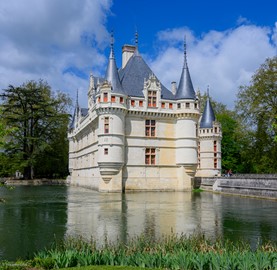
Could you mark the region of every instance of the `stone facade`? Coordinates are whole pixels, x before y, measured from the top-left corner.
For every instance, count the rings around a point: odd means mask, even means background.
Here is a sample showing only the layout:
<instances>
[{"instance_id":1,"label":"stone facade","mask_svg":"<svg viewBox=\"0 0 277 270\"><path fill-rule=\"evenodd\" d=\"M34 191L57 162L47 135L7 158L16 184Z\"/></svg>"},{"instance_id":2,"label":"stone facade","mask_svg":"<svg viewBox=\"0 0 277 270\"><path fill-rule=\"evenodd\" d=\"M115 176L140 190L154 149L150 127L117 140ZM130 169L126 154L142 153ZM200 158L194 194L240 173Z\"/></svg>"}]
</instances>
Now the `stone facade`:
<instances>
[{"instance_id":1,"label":"stone facade","mask_svg":"<svg viewBox=\"0 0 277 270\"><path fill-rule=\"evenodd\" d=\"M174 84L174 94L165 88L140 56L137 46L128 45L123 47L122 68L118 71L115 60L112 43L110 56L105 78L97 78L91 75L88 92L88 109L80 108L77 101L72 123L68 134L69 142L69 180L71 184L88 187L103 192L117 192L145 190L172 190L176 191L191 190L195 174L202 176L220 175L221 164L220 147L221 137L220 124L213 119L209 120L211 127L200 128L205 115L201 116L199 108L199 101L194 91L187 64L185 51L184 65L178 87Z\"/></svg>"}]
</instances>

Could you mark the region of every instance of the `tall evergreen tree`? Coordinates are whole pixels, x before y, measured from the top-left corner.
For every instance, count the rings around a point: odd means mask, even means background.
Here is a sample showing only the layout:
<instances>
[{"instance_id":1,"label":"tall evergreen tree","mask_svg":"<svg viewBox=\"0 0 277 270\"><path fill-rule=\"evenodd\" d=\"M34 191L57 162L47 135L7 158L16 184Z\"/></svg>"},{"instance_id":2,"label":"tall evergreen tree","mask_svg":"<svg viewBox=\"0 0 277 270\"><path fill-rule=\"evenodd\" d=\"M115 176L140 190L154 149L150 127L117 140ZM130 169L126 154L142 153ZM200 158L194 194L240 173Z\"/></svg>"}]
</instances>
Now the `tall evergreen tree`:
<instances>
[{"instance_id":1,"label":"tall evergreen tree","mask_svg":"<svg viewBox=\"0 0 277 270\"><path fill-rule=\"evenodd\" d=\"M68 112L68 105L70 105L70 100L66 95L61 93L54 95L51 90L50 86L45 82L41 80L37 82L30 81L18 87L10 85L0 96L2 100L2 113L1 118L5 123L7 128L13 129L9 136L8 140L5 144L5 151L11 162L9 166L17 169L22 170L25 179L32 179L34 176L34 169L39 159L45 151L53 142L58 131L68 124L69 117Z\"/></svg>"}]
</instances>

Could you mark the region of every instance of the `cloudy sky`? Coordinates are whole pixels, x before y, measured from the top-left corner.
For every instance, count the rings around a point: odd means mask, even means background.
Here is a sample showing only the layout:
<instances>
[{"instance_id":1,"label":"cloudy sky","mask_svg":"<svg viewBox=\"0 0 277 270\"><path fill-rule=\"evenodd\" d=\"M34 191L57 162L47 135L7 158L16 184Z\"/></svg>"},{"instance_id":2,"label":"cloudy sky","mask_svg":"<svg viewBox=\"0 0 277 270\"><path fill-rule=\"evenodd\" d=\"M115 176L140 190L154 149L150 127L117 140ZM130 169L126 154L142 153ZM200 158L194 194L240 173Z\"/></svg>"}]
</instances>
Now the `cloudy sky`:
<instances>
[{"instance_id":1,"label":"cloudy sky","mask_svg":"<svg viewBox=\"0 0 277 270\"><path fill-rule=\"evenodd\" d=\"M209 84L211 94L214 99L225 104L232 109L239 85L248 84L252 75L267 58L277 55L277 0L225 0L200 0L196 1L174 0L169 1L147 0L6 0L0 0L0 89L4 89L10 84L17 86L29 80L45 79L53 89L67 92L74 100L78 88L81 105L85 107L89 76L90 72L97 76L104 75L109 53L110 31L114 31L117 66L121 67L121 48L123 44L134 44L134 35L138 30L139 38L139 51L162 83L170 89L171 81L179 81L183 59L183 41L186 34L188 62L195 90L199 89L203 93Z\"/></svg>"}]
</instances>

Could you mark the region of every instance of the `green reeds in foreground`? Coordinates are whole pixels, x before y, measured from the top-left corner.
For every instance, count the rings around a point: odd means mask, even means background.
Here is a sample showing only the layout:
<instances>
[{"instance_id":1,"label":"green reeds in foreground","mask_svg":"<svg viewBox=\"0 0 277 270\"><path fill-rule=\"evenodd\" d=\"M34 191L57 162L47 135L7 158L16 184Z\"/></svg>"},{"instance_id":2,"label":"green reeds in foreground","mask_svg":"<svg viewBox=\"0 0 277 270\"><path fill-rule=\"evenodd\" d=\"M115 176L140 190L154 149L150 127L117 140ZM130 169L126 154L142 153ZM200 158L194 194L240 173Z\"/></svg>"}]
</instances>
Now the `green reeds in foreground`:
<instances>
[{"instance_id":1,"label":"green reeds in foreground","mask_svg":"<svg viewBox=\"0 0 277 270\"><path fill-rule=\"evenodd\" d=\"M81 238L68 238L63 242L55 245L52 249L41 251L36 254L31 262L33 266L47 269L94 265L129 266L135 266L144 268L183 269L210 269L214 270L219 269L243 270L260 269L277 269L277 247L276 243L257 244L256 250L252 250L249 244L242 241L234 243L228 240L217 239L215 242L208 239L202 234L196 234L192 236L178 235L164 236L157 239L143 235L130 239L127 243L119 242L117 244L107 243L102 248L97 248L95 241L88 242Z\"/></svg>"}]
</instances>

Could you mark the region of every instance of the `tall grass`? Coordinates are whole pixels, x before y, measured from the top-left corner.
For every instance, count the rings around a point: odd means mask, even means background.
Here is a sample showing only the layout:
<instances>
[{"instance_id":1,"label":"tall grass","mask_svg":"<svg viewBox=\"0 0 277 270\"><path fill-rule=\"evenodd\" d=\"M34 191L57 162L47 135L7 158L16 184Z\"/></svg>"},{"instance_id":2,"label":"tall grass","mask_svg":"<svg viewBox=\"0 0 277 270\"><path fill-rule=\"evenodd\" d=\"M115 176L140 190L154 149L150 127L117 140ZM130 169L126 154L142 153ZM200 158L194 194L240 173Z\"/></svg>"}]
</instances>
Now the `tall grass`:
<instances>
[{"instance_id":1,"label":"tall grass","mask_svg":"<svg viewBox=\"0 0 277 270\"><path fill-rule=\"evenodd\" d=\"M145 235L141 235L130 239L127 243L119 242L115 244L106 242L101 248L97 248L95 240L87 241L82 238L68 238L61 243L57 243L50 249L36 253L32 265L44 267L44 269L60 268L80 266L97 265L130 266L136 266L144 268L185 269L192 269L190 270L203 269L211 270L222 269L241 270L245 269L249 270L253 269L257 270L262 269L262 270L277 269L277 247L276 243L257 244L257 248L253 251L249 244L243 241L234 243L228 240L219 239L212 241L206 238L203 234L199 233L191 236L179 235L163 236L158 239Z\"/></svg>"}]
</instances>

